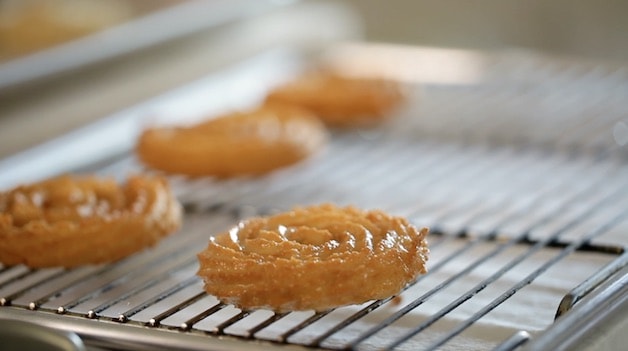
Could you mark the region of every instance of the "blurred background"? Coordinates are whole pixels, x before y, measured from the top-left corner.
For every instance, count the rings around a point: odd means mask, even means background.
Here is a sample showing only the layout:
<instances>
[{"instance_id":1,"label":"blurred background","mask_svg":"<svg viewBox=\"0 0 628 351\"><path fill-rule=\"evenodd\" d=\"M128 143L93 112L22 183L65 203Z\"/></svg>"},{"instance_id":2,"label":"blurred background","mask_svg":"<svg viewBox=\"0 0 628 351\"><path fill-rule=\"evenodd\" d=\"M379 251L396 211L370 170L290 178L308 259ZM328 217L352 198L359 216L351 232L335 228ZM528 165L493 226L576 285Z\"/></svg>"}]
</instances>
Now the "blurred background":
<instances>
[{"instance_id":1,"label":"blurred background","mask_svg":"<svg viewBox=\"0 0 628 351\"><path fill-rule=\"evenodd\" d=\"M436 46L491 50L517 47L568 55L574 55L594 58L628 60L628 22L625 17L628 12L628 2L620 0L556 0L552 1L534 0L523 1L509 0L502 1L496 0L429 0L425 1L399 0L384 4L375 0L348 0L347 3L354 7L365 23L365 37L369 40Z\"/></svg>"},{"instance_id":2,"label":"blurred background","mask_svg":"<svg viewBox=\"0 0 628 351\"><path fill-rule=\"evenodd\" d=\"M259 52L275 48L290 47L311 50L346 41L368 41L485 51L526 50L556 55L623 64L628 61L628 2L619 0L531 0L527 1L501 0L400 0L385 2L373 0L303 1L270 0L252 1L38 0L0 0L0 155L1 159L94 120L114 113Z\"/></svg>"}]
</instances>

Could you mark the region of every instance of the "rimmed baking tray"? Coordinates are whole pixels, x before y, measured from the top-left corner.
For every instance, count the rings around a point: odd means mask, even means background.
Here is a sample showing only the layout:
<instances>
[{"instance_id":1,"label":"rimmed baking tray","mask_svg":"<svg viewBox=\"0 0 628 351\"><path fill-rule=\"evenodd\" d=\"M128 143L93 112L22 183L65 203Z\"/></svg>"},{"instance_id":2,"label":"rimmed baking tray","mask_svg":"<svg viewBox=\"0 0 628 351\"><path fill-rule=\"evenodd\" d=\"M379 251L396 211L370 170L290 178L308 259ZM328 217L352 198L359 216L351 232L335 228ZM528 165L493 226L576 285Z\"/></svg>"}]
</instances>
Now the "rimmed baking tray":
<instances>
[{"instance_id":1,"label":"rimmed baking tray","mask_svg":"<svg viewBox=\"0 0 628 351\"><path fill-rule=\"evenodd\" d=\"M50 77L62 73L68 73L83 67L108 60L189 35L212 28L279 6L281 2L272 0L251 2L245 1L227 1L217 0L207 1L187 0L163 4L150 11L139 12L128 19L76 38L0 62L0 91L9 88Z\"/></svg>"}]
</instances>

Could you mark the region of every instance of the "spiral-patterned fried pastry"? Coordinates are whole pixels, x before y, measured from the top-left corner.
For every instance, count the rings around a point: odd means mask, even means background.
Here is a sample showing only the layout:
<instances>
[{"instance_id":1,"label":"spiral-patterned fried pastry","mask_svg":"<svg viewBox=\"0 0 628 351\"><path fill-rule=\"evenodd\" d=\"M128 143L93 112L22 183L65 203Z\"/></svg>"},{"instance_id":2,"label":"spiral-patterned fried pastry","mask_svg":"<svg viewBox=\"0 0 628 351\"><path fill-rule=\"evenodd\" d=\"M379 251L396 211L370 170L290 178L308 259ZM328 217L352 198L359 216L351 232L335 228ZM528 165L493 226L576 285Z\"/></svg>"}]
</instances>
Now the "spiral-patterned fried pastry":
<instances>
[{"instance_id":1,"label":"spiral-patterned fried pastry","mask_svg":"<svg viewBox=\"0 0 628 351\"><path fill-rule=\"evenodd\" d=\"M293 81L287 83L270 92L266 99L266 103L287 103L297 105L312 111L327 125L333 127L369 127L380 123L391 117L394 109L405 99L399 86L396 82L366 78L350 78L331 73L318 72L306 74Z\"/></svg>"},{"instance_id":2,"label":"spiral-patterned fried pastry","mask_svg":"<svg viewBox=\"0 0 628 351\"><path fill-rule=\"evenodd\" d=\"M24 264L31 267L47 267L56 266L71 267L115 261L156 243L163 237L179 228L181 220L181 207L173 196L165 179L154 177L132 176L123 186L119 185L112 179L102 179L94 177L80 177L62 176L30 185L20 186L7 192L0 193L0 261L5 265Z\"/></svg>"},{"instance_id":3,"label":"spiral-patterned fried pastry","mask_svg":"<svg viewBox=\"0 0 628 351\"><path fill-rule=\"evenodd\" d=\"M155 128L146 130L141 136L137 148L138 155L143 162L150 166L163 171L194 176L206 176L227 177L245 175L260 175L298 162L318 151L325 143L327 135L324 125L308 111L295 107L274 105L261 107L253 111L228 114L187 128Z\"/></svg>"},{"instance_id":4,"label":"spiral-patterned fried pastry","mask_svg":"<svg viewBox=\"0 0 628 351\"><path fill-rule=\"evenodd\" d=\"M425 266L429 252L425 238L428 232L427 228L418 230L404 219L390 216L380 211L363 211L353 207L339 207L329 204L301 208L268 217L253 218L242 222L233 228L210 239L208 247L198 255L200 266L198 275L204 279L206 291L226 303L231 303L243 309L265 308L281 312L310 309L321 311L344 305L361 303L369 300L385 298L396 294L419 275L426 272Z\"/></svg>"}]
</instances>

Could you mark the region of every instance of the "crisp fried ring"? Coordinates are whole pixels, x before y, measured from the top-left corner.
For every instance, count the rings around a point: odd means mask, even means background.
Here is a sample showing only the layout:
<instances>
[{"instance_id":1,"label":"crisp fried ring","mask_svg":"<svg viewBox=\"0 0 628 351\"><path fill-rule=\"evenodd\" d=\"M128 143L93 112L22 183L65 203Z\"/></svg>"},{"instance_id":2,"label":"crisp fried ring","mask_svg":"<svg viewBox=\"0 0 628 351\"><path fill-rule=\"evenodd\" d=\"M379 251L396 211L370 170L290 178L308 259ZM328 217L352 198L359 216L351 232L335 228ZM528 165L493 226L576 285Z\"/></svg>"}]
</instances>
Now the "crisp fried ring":
<instances>
[{"instance_id":1,"label":"crisp fried ring","mask_svg":"<svg viewBox=\"0 0 628 351\"><path fill-rule=\"evenodd\" d=\"M425 238L428 232L427 228L418 230L404 219L390 216L380 211L364 211L351 207L340 208L329 204L297 209L273 216L249 219L226 231L211 238L207 249L198 254L200 265L198 275L204 279L206 292L226 303L231 303L243 309L265 308L281 312L310 309L321 311L344 305L360 303L375 299L382 299L396 294L419 275L426 272L425 265L429 252Z\"/></svg>"},{"instance_id":2,"label":"crisp fried ring","mask_svg":"<svg viewBox=\"0 0 628 351\"><path fill-rule=\"evenodd\" d=\"M114 180L91 177L77 177L63 176L30 185L18 187L8 192L0 193L0 261L5 265L24 264L31 267L46 267L57 266L70 267L116 261L155 243L168 234L179 228L181 220L181 206L174 198L165 180L161 178L134 176L129 178L125 185L119 186Z\"/></svg>"},{"instance_id":3,"label":"crisp fried ring","mask_svg":"<svg viewBox=\"0 0 628 351\"><path fill-rule=\"evenodd\" d=\"M404 99L398 84L390 81L362 78L351 78L329 73L309 73L270 92L266 99L266 103L289 103L304 107L314 112L323 122L332 127L367 127L375 125L386 120L392 116L392 112Z\"/></svg>"},{"instance_id":4,"label":"crisp fried ring","mask_svg":"<svg viewBox=\"0 0 628 351\"><path fill-rule=\"evenodd\" d=\"M228 114L188 128L160 128L148 129L141 135L137 148L137 152L141 160L148 165L163 171L194 176L206 176L227 177L243 175L260 175L295 163L304 159L320 149L326 140L326 131L323 125L309 112L300 108L274 105L262 107L250 112Z\"/></svg>"}]
</instances>

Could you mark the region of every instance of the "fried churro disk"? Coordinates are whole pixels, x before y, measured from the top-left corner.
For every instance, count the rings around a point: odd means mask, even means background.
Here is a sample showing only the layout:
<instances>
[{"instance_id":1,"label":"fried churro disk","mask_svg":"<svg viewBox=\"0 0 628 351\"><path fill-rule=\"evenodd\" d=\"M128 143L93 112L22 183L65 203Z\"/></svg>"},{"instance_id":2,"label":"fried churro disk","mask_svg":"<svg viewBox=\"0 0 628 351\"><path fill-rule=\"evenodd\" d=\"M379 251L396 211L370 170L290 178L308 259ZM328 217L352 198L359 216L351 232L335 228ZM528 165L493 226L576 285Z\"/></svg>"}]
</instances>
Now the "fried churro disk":
<instances>
[{"instance_id":1,"label":"fried churro disk","mask_svg":"<svg viewBox=\"0 0 628 351\"><path fill-rule=\"evenodd\" d=\"M0 262L5 265L24 264L31 267L49 267L54 266L73 267L86 264L113 262L155 244L163 237L179 228L181 220L181 207L172 194L166 181L162 178L136 176L130 177L124 185L119 185L112 179L102 179L94 177L80 177L62 176L30 185L20 186L7 192L0 193Z\"/></svg>"},{"instance_id":2,"label":"fried churro disk","mask_svg":"<svg viewBox=\"0 0 628 351\"><path fill-rule=\"evenodd\" d=\"M297 107L275 105L261 107L253 111L229 114L187 128L155 128L146 130L141 136L137 148L138 157L147 165L166 172L183 174L191 176L206 176L227 177L245 175L259 175L299 162L319 150L325 143L327 135L324 125L308 111Z\"/></svg>"},{"instance_id":3,"label":"fried churro disk","mask_svg":"<svg viewBox=\"0 0 628 351\"><path fill-rule=\"evenodd\" d=\"M404 98L399 85L395 82L378 79L346 77L331 73L316 72L306 74L293 81L287 83L270 92L266 99L266 103L288 103L300 106L312 111L327 125L333 127L369 127L380 123L390 118L394 109L398 107Z\"/></svg>"},{"instance_id":4,"label":"fried churro disk","mask_svg":"<svg viewBox=\"0 0 628 351\"><path fill-rule=\"evenodd\" d=\"M231 303L242 309L252 309L263 308L281 312L297 310L310 310L322 311L344 305L361 303L374 299L386 298L398 293L419 275L426 272L425 266L429 252L425 238L428 232L427 227L419 230L402 218L390 216L380 211L365 211L352 207L339 207L329 204L301 208L268 217L253 218L242 222L231 229L212 237L207 248L198 255L200 266L198 275L204 279L206 292L226 303Z\"/></svg>"}]
</instances>

